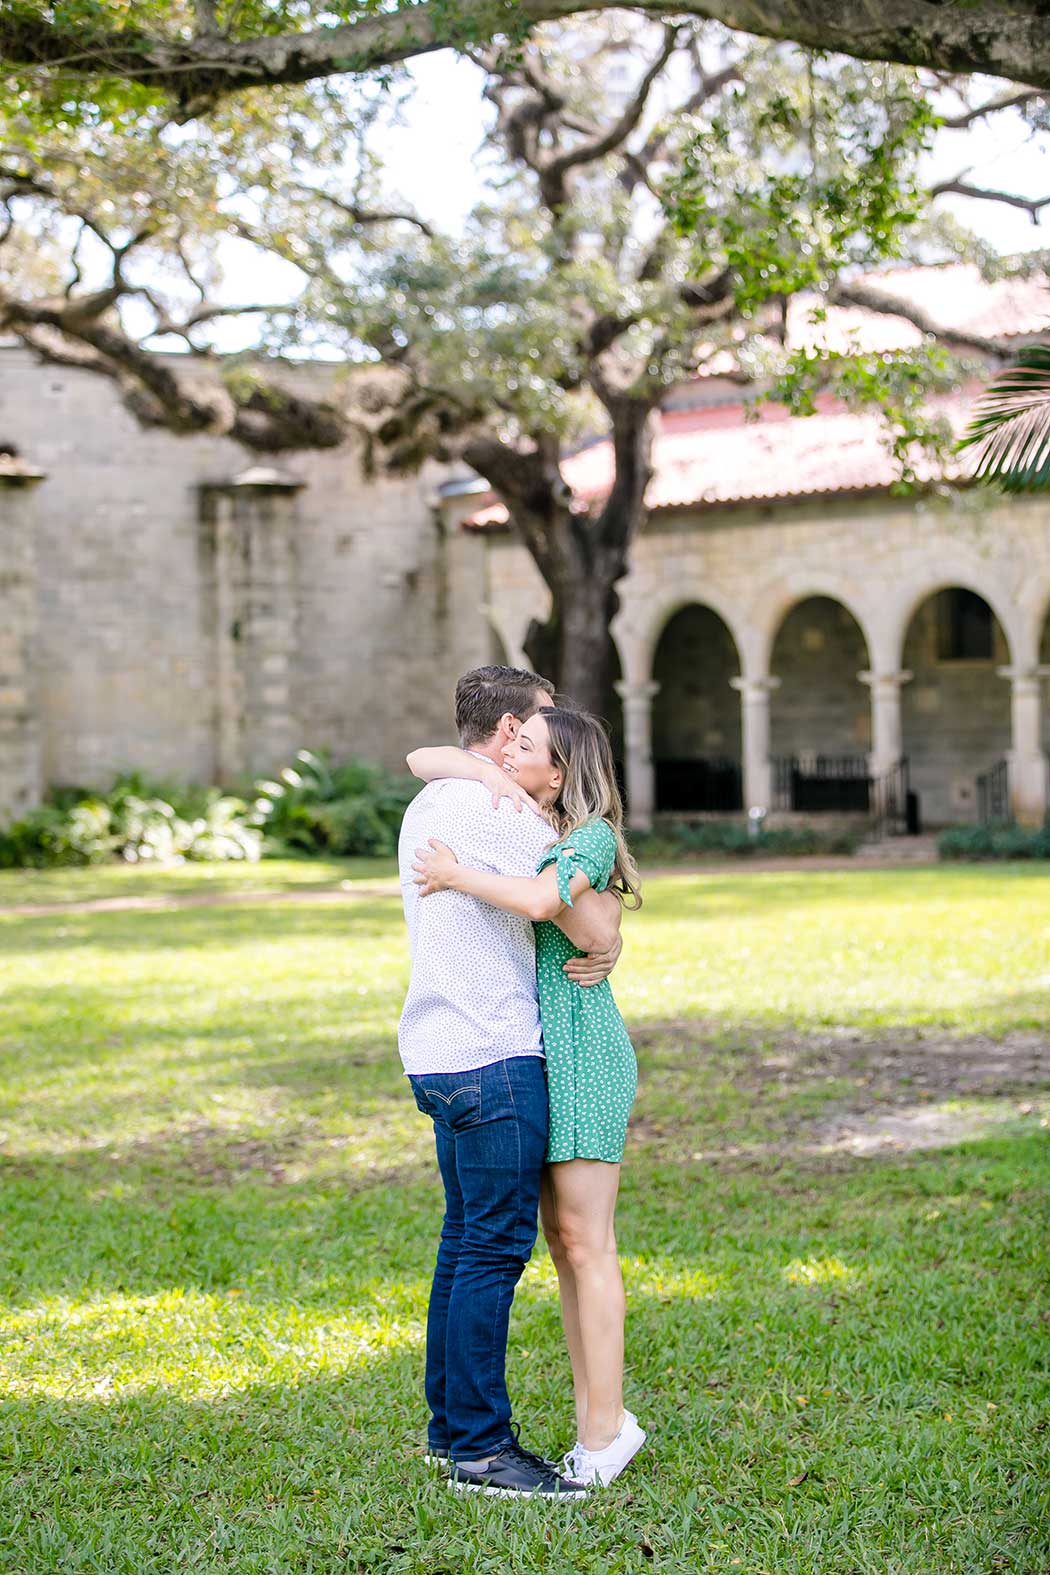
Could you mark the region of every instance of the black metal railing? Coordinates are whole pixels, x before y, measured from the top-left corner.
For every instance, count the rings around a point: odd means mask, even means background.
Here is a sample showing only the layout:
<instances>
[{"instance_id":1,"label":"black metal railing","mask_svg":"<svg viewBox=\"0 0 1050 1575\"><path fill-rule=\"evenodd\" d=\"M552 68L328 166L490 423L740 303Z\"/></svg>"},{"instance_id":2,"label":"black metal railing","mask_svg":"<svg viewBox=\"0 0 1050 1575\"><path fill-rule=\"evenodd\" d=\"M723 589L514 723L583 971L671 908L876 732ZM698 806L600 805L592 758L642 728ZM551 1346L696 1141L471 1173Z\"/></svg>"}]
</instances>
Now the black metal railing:
<instances>
[{"instance_id":1,"label":"black metal railing","mask_svg":"<svg viewBox=\"0 0 1050 1575\"><path fill-rule=\"evenodd\" d=\"M705 757L692 759L659 759L655 761L656 806L658 811L686 813L733 813L743 808L742 773L740 763L726 757Z\"/></svg>"},{"instance_id":2,"label":"black metal railing","mask_svg":"<svg viewBox=\"0 0 1050 1575\"><path fill-rule=\"evenodd\" d=\"M1001 758L985 772L977 776L977 816L979 823L1009 822L1012 818L1010 803L1008 762Z\"/></svg>"},{"instance_id":3,"label":"black metal railing","mask_svg":"<svg viewBox=\"0 0 1050 1575\"><path fill-rule=\"evenodd\" d=\"M877 839L885 837L919 833L918 801L910 788L909 764L907 757L902 757L889 771L873 779L871 797L872 819L872 836Z\"/></svg>"},{"instance_id":4,"label":"black metal railing","mask_svg":"<svg viewBox=\"0 0 1050 1575\"><path fill-rule=\"evenodd\" d=\"M773 757L772 762L773 809L812 813L871 813L872 780L867 755L850 755L844 756L816 755L811 757Z\"/></svg>"}]
</instances>

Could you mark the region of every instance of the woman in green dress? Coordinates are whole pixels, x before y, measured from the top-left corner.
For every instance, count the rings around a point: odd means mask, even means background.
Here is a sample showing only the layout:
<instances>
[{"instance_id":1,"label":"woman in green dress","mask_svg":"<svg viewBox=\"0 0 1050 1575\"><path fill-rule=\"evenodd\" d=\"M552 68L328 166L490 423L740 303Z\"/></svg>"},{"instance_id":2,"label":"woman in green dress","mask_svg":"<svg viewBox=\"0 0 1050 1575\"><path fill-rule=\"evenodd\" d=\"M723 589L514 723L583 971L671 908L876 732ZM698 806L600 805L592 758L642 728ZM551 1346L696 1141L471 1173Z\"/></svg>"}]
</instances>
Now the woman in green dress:
<instances>
[{"instance_id":1,"label":"woman in green dress","mask_svg":"<svg viewBox=\"0 0 1050 1575\"><path fill-rule=\"evenodd\" d=\"M412 771L425 780L453 776L476 779L492 789L495 800L507 795L547 816L555 836L532 878L504 876L463 866L437 839L417 853L418 880L424 896L440 890L457 890L529 918L535 922L538 992L545 1048L550 1110L549 1141L541 1195L542 1225L558 1275L562 1312L573 1373L578 1439L564 1466L573 1478L603 1486L619 1475L646 1437L623 1403L624 1291L613 1228L626 1128L638 1078L634 1050L607 981L585 988L562 971L567 959L581 955L552 920L588 887L613 890L623 902L640 907L637 870L622 833L623 810L607 734L598 719L578 711L547 708L528 717L504 752L504 768L457 748L423 749L407 757Z\"/></svg>"}]
</instances>

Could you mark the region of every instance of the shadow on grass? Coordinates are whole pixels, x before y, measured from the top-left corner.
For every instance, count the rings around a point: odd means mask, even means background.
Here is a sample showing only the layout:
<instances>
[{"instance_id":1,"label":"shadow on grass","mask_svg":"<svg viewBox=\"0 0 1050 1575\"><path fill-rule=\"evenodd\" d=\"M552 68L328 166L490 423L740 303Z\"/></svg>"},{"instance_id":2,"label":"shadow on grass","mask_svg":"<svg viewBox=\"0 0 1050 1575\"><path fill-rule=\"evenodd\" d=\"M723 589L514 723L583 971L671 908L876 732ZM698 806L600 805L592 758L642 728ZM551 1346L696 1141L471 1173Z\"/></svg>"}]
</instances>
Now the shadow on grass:
<instances>
[{"instance_id":1,"label":"shadow on grass","mask_svg":"<svg viewBox=\"0 0 1050 1575\"><path fill-rule=\"evenodd\" d=\"M85 1153L0 1162L5 1230L0 1293L9 1307L25 1306L47 1296L144 1295L176 1285L208 1293L290 1295L298 1305L353 1305L357 1287L380 1279L415 1281L429 1274L443 1205L428 1128L421 1123L422 1152L411 1161L374 1166L361 1175L335 1174L276 1185L242 1173L233 1179L188 1173L160 1148L147 1164L140 1154ZM830 1246L869 1257L872 1239L915 1226L915 1210L947 1187L968 1203L951 1214L956 1229L966 1214L977 1233L972 1244L994 1259L998 1242L987 1211L1015 1212L1050 1169L1050 1145L1040 1133L988 1137L908 1159L841 1155L767 1163L725 1171L700 1162L668 1162L641 1149L624 1169L621 1199L621 1249L629 1256L672 1255L680 1267L735 1280L770 1228L790 1246L790 1255L824 1255ZM1035 1195L1037 1207L1014 1221L1035 1232L1050 1213L1048 1198ZM784 1213L786 1197L798 1198L801 1211L792 1219ZM916 1248L932 1234L916 1227Z\"/></svg>"},{"instance_id":2,"label":"shadow on grass","mask_svg":"<svg viewBox=\"0 0 1050 1575\"><path fill-rule=\"evenodd\" d=\"M396 943L401 939L395 923L402 915L399 896L355 900L342 907L328 903L312 905L306 899L287 904L250 900L240 904L156 910L77 913L36 917L0 917L0 950L9 955L80 949L133 953L159 950L224 951L252 945L318 938L331 942L343 937L357 945L377 938Z\"/></svg>"},{"instance_id":3,"label":"shadow on grass","mask_svg":"<svg viewBox=\"0 0 1050 1575\"><path fill-rule=\"evenodd\" d=\"M1013 1555L1016 1569L1041 1568L1044 1436L1036 1428L1050 1385L1036 1346L1048 1159L1045 1143L988 1141L905 1165L858 1162L830 1173L714 1178L703 1167L639 1166L626 1173L620 1237L629 1283L628 1398L651 1432L649 1446L624 1483L562 1522L536 1506L479 1506L454 1501L423 1469L422 1322L440 1204L436 1182L383 1183L354 1198L306 1189L179 1193L162 1204L129 1196L91 1199L75 1184L43 1190L44 1172L3 1188L8 1228L39 1269L5 1276L30 1315L24 1349L8 1343L8 1380L25 1388L0 1406L0 1544L16 1569L167 1575L172 1570L473 1572L482 1546L516 1570L605 1570L726 1568L735 1547L759 1569L990 1571L996 1547ZM510 1347L510 1386L529 1441L550 1451L566 1446L571 1394L549 1261L537 1254L516 1301ZM346 1343L350 1316L363 1320L359 1346ZM45 1295L69 1297L70 1307L41 1305Z\"/></svg>"}]
</instances>

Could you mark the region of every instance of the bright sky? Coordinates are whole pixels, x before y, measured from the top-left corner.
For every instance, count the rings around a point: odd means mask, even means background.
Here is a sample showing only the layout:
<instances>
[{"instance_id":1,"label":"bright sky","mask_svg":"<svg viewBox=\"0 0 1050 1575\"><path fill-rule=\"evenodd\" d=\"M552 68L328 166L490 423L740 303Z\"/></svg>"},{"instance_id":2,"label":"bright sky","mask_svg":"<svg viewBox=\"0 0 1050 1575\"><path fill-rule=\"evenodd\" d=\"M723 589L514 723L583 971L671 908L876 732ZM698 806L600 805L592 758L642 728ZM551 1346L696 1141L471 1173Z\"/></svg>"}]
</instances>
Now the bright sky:
<instances>
[{"instance_id":1,"label":"bright sky","mask_svg":"<svg viewBox=\"0 0 1050 1575\"><path fill-rule=\"evenodd\" d=\"M406 199L421 216L449 229L458 227L480 194L481 180L478 152L491 107L481 98L481 71L448 50L415 61L410 71L417 88L404 113L404 124L389 132L381 150L389 173L389 198ZM944 130L939 135L925 173L931 183L965 174L966 181L977 186L1011 191L1035 198L1050 196L1050 135L1029 143L1028 130L1019 114L1012 112L997 116L993 127L982 122L965 132ZM961 222L987 240L1002 254L1050 248L1050 208L1043 211L1041 224L1033 225L1027 213L1002 204L946 196L938 202L951 207ZM256 259L239 250L237 276L240 300L247 284L258 299L291 298L298 286L299 275L287 265ZM229 323L222 347L232 349L251 342L251 334ZM988 78L982 85L990 99L1002 91L1004 85Z\"/></svg>"},{"instance_id":2,"label":"bright sky","mask_svg":"<svg viewBox=\"0 0 1050 1575\"><path fill-rule=\"evenodd\" d=\"M480 74L474 66L447 51L415 61L411 73L418 87L406 115L407 124L393 135L384 149L393 184L415 204L424 217L445 220L466 214L479 192L475 157L489 108L480 97ZM942 130L927 171L931 183L954 177L970 164L969 184L1012 191L1036 198L1050 196L1050 136L1026 146L1028 130L1019 114L1003 114L992 127L980 122L966 132ZM954 209L962 221L992 242L1001 253L1050 247L1050 211L1044 212L1041 224L1035 227L1026 213L1001 205L947 196L940 200ZM1005 86L988 78L984 84L991 99Z\"/></svg>"}]
</instances>

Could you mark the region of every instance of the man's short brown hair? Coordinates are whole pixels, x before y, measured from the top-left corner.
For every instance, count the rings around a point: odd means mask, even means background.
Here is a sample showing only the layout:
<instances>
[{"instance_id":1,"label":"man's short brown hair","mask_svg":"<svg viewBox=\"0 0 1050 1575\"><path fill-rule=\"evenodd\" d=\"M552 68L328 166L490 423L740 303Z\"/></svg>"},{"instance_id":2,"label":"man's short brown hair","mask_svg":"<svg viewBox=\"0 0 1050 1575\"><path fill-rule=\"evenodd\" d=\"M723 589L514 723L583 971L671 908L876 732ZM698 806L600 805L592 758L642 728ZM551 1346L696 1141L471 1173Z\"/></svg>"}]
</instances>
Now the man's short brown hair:
<instances>
[{"instance_id":1,"label":"man's short brown hair","mask_svg":"<svg viewBox=\"0 0 1050 1575\"><path fill-rule=\"evenodd\" d=\"M501 717L509 712L523 722L538 709L537 691L553 696L555 687L550 681L532 672L507 666L491 665L469 671L458 680L455 693L455 720L462 747L467 748L474 744L488 740L496 731Z\"/></svg>"}]
</instances>

